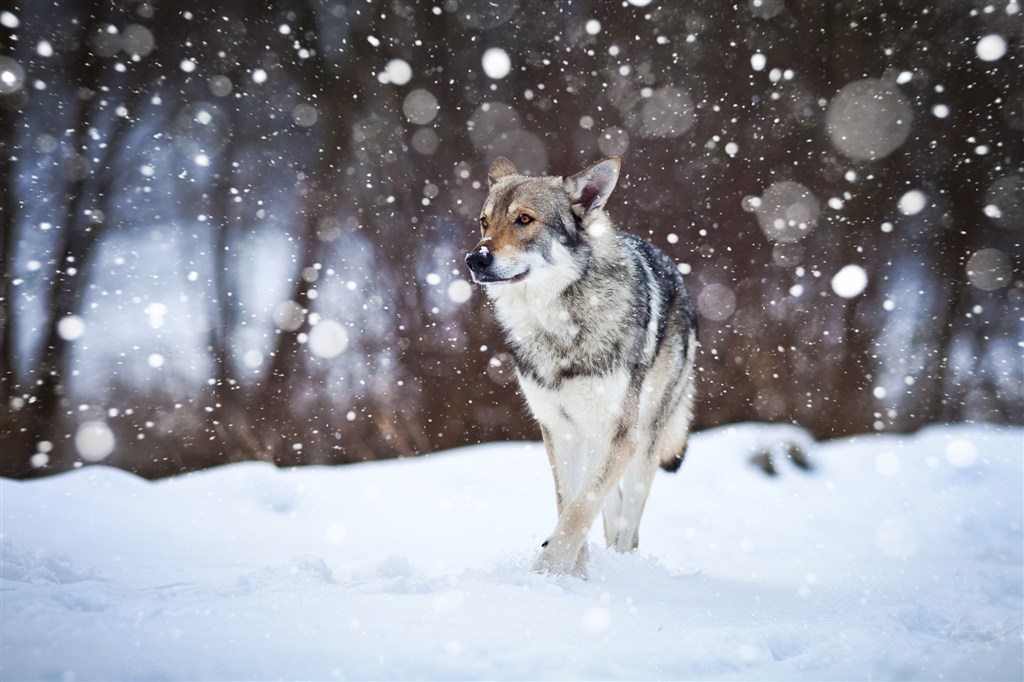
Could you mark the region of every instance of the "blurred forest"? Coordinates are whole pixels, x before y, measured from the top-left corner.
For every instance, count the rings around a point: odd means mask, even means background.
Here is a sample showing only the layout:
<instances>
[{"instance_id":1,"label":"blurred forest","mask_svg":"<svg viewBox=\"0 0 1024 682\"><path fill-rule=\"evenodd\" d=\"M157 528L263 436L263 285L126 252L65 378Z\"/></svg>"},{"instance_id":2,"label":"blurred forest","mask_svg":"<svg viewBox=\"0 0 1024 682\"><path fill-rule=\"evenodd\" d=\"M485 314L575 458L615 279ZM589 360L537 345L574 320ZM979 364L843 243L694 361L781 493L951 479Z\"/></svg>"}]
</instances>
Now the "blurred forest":
<instances>
[{"instance_id":1,"label":"blurred forest","mask_svg":"<svg viewBox=\"0 0 1024 682\"><path fill-rule=\"evenodd\" d=\"M285 464L348 462L420 454L473 442L540 437L522 402L486 297L469 283L461 258L473 244L490 161L502 154L530 173L568 174L606 155L621 155L624 174L608 208L617 224L652 240L680 264L700 313L698 427L748 420L791 421L825 437L961 420L1024 423L1024 248L1024 18L1019 0L904 2L768 0L317 0L209 2L162 0L10 0L0 14L3 195L0 387L2 475L23 478L102 461L152 478L249 458Z\"/></svg>"}]
</instances>

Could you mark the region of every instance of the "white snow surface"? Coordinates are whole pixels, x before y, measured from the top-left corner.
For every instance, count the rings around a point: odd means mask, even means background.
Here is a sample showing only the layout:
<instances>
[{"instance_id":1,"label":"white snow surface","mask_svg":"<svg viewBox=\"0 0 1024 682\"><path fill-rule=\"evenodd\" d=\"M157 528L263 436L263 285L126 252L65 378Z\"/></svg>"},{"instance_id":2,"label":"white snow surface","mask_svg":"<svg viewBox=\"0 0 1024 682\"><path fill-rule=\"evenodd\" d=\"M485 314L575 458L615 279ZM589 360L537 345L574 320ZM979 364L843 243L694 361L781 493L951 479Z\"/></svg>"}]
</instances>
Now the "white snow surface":
<instances>
[{"instance_id":1,"label":"white snow surface","mask_svg":"<svg viewBox=\"0 0 1024 682\"><path fill-rule=\"evenodd\" d=\"M1022 679L1022 628L1022 475L1024 429L973 425L934 426L912 436L876 435L811 444L814 471L803 472L781 459L777 478L762 475L748 461L758 450L807 437L795 428L746 424L697 433L680 473L657 475L641 529L641 552L623 556L603 547L597 523L591 537L588 580L540 575L529 570L536 552L556 521L553 488L543 447L535 443L488 444L408 460L282 470L265 463L241 463L152 483L107 466L87 466L71 473L27 482L1 480L0 675L2 679L693 679Z\"/></svg>"}]
</instances>

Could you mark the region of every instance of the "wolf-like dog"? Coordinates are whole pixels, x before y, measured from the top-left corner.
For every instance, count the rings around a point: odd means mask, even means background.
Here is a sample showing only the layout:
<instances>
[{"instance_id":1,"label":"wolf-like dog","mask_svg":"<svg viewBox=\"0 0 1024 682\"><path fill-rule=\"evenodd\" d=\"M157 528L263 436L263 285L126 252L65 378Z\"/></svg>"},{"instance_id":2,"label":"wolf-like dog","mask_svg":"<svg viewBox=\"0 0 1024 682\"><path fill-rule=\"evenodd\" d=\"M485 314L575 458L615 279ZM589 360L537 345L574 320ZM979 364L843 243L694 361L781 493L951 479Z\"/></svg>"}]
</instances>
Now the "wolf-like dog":
<instances>
[{"instance_id":1,"label":"wolf-like dog","mask_svg":"<svg viewBox=\"0 0 1024 682\"><path fill-rule=\"evenodd\" d=\"M620 176L620 159L610 156L569 177L533 177L520 174L510 160L500 156L489 169L489 193L480 214L481 239L465 259L475 282L484 286L506 337L522 391L541 430L554 479L558 522L533 565L537 572L586 576L586 537L599 511L603 512L607 545L625 553L637 549L639 523L657 466L674 472L682 462L694 413L694 358L697 342L696 314L682 277L672 260L649 242L614 227L604 207Z\"/></svg>"}]
</instances>

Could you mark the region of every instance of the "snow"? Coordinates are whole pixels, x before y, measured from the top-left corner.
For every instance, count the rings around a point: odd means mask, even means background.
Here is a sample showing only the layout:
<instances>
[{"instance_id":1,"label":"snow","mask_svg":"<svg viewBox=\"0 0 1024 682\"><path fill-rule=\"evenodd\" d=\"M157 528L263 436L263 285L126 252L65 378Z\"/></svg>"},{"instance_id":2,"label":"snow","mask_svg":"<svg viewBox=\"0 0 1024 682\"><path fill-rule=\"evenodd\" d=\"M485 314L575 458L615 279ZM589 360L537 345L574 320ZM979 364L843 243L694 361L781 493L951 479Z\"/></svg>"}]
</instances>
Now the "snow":
<instances>
[{"instance_id":1,"label":"snow","mask_svg":"<svg viewBox=\"0 0 1024 682\"><path fill-rule=\"evenodd\" d=\"M508 54L504 49L497 47L493 47L488 49L483 53L482 60L482 67L485 73L489 78L497 80L505 78L511 72L511 60Z\"/></svg>"},{"instance_id":2,"label":"snow","mask_svg":"<svg viewBox=\"0 0 1024 682\"><path fill-rule=\"evenodd\" d=\"M755 211L761 229L769 239L779 243L796 243L809 234L816 225L820 210L819 202L811 190L801 183L790 181L776 181L766 188L762 196L756 200L750 199L746 204Z\"/></svg>"},{"instance_id":3,"label":"snow","mask_svg":"<svg viewBox=\"0 0 1024 682\"><path fill-rule=\"evenodd\" d=\"M861 266L854 264L849 264L840 269L833 277L831 281L831 287L836 294L843 298L850 299L857 297L864 291L868 283L868 279L866 271Z\"/></svg>"},{"instance_id":4,"label":"snow","mask_svg":"<svg viewBox=\"0 0 1024 682\"><path fill-rule=\"evenodd\" d=\"M468 301L471 297L473 292L472 285L467 281L463 279L455 279L448 284L447 291L448 298L453 302L460 304Z\"/></svg>"},{"instance_id":5,"label":"snow","mask_svg":"<svg viewBox=\"0 0 1024 682\"><path fill-rule=\"evenodd\" d=\"M535 443L489 444L410 460L281 470L264 463L245 462L154 483L99 465L32 482L0 480L2 530L0 678L7 679L684 679L1021 679L1022 670L1022 429L964 425L931 427L913 436L875 435L810 445L803 432L789 426L741 425L697 433L679 474L658 474L644 520L640 554L620 555L605 549L594 531L588 580L537 575L528 568L554 522L554 497L543 447ZM805 443L815 469L801 472L777 453L786 439ZM778 476L770 479L749 464L750 457L768 446L776 450Z\"/></svg>"},{"instance_id":6,"label":"snow","mask_svg":"<svg viewBox=\"0 0 1024 682\"><path fill-rule=\"evenodd\" d=\"M276 326L280 329L286 331L293 331L299 329L302 325L306 316L306 311L298 304L293 301L282 301L274 306L273 311L273 319Z\"/></svg>"},{"instance_id":7,"label":"snow","mask_svg":"<svg viewBox=\"0 0 1024 682\"><path fill-rule=\"evenodd\" d=\"M343 352L349 346L349 336L347 331L341 323L333 320L324 320L313 326L309 334L309 349L316 356L327 359L334 358Z\"/></svg>"},{"instance_id":8,"label":"snow","mask_svg":"<svg viewBox=\"0 0 1024 682\"><path fill-rule=\"evenodd\" d=\"M673 138L679 137L693 126L696 120L696 103L687 91L671 86L667 86L653 91L643 102L640 112L641 123L638 129L642 136Z\"/></svg>"},{"instance_id":9,"label":"snow","mask_svg":"<svg viewBox=\"0 0 1024 682\"><path fill-rule=\"evenodd\" d=\"M998 34L990 34L981 38L976 45L976 52L979 58L985 61L995 61L1003 57L1007 50L1007 46L1005 38Z\"/></svg>"},{"instance_id":10,"label":"snow","mask_svg":"<svg viewBox=\"0 0 1024 682\"><path fill-rule=\"evenodd\" d=\"M0 56L0 95L8 95L18 91L23 87L25 78L25 72L21 65L17 62L5 56Z\"/></svg>"},{"instance_id":11,"label":"snow","mask_svg":"<svg viewBox=\"0 0 1024 682\"><path fill-rule=\"evenodd\" d=\"M912 109L910 101L893 85L883 80L869 78L851 82L843 86L829 104L826 113L826 127L833 145L847 157L860 161L871 161L884 158L901 146L908 138L912 120Z\"/></svg>"},{"instance_id":12,"label":"snow","mask_svg":"<svg viewBox=\"0 0 1024 682\"><path fill-rule=\"evenodd\" d=\"M1024 176L1011 174L995 180L986 192L983 212L998 227L1009 230L1024 228L1024 201L1020 198L1024 196Z\"/></svg>"},{"instance_id":13,"label":"snow","mask_svg":"<svg viewBox=\"0 0 1024 682\"><path fill-rule=\"evenodd\" d=\"M132 57L140 59L149 55L155 47L155 38L149 29L139 24L131 24L125 27L121 40L121 49Z\"/></svg>"},{"instance_id":14,"label":"snow","mask_svg":"<svg viewBox=\"0 0 1024 682\"><path fill-rule=\"evenodd\" d=\"M299 103L292 109L292 117L296 124L303 127L309 127L315 124L319 117L319 113L316 107L307 103Z\"/></svg>"},{"instance_id":15,"label":"snow","mask_svg":"<svg viewBox=\"0 0 1024 682\"><path fill-rule=\"evenodd\" d=\"M403 59L393 59L388 61L383 72L377 77L380 82L385 84L390 83L396 85L405 85L412 79L413 73L411 65Z\"/></svg>"},{"instance_id":16,"label":"snow","mask_svg":"<svg viewBox=\"0 0 1024 682\"><path fill-rule=\"evenodd\" d=\"M85 332L85 326L84 321L80 316L74 315L68 315L59 321L57 327L58 334L65 340L72 341L82 337Z\"/></svg>"},{"instance_id":17,"label":"snow","mask_svg":"<svg viewBox=\"0 0 1024 682\"><path fill-rule=\"evenodd\" d=\"M409 93L403 101L402 109L407 120L411 123L418 125L426 125L435 119L440 109L437 98L430 92L424 89L416 89Z\"/></svg>"},{"instance_id":18,"label":"snow","mask_svg":"<svg viewBox=\"0 0 1024 682\"><path fill-rule=\"evenodd\" d=\"M115 438L111 428L103 421L93 420L82 422L77 429L75 436L75 443L76 449L82 458L89 462L100 462L113 452L115 445Z\"/></svg>"},{"instance_id":19,"label":"snow","mask_svg":"<svg viewBox=\"0 0 1024 682\"><path fill-rule=\"evenodd\" d=\"M899 209L901 213L908 216L915 215L923 210L927 204L927 198L925 194L919 190L911 190L902 195L899 201Z\"/></svg>"},{"instance_id":20,"label":"snow","mask_svg":"<svg viewBox=\"0 0 1024 682\"><path fill-rule=\"evenodd\" d=\"M602 130L598 140L598 147L600 152L608 156L619 156L623 155L628 151L630 142L628 131L618 126L611 126Z\"/></svg>"},{"instance_id":21,"label":"snow","mask_svg":"<svg viewBox=\"0 0 1024 682\"><path fill-rule=\"evenodd\" d=\"M993 291L1008 285L1012 278L1012 268L1008 256L999 249L987 248L973 253L967 261L966 272L969 282L977 288L988 291Z\"/></svg>"},{"instance_id":22,"label":"snow","mask_svg":"<svg viewBox=\"0 0 1024 682\"><path fill-rule=\"evenodd\" d=\"M723 321L732 316L736 308L736 295L729 286L719 283L712 283L703 287L697 297L697 309L703 317L717 321Z\"/></svg>"}]
</instances>

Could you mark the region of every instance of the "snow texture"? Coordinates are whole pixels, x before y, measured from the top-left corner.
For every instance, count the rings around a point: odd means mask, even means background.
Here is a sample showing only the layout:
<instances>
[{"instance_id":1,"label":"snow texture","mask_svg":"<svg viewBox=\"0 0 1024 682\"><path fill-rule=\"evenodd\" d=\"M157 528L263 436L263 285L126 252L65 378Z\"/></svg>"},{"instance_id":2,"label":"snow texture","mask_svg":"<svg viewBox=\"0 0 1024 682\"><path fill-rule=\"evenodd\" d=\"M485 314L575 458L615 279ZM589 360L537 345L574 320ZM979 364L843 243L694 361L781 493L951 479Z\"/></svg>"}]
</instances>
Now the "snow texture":
<instances>
[{"instance_id":1,"label":"snow texture","mask_svg":"<svg viewBox=\"0 0 1024 682\"><path fill-rule=\"evenodd\" d=\"M874 435L810 446L811 471L800 471L782 455L785 441L809 442L803 432L786 426L740 425L696 434L681 473L657 477L642 528L641 554L620 555L605 549L594 531L588 580L537 576L528 567L554 521L554 497L543 447L532 442L483 445L411 460L285 470L252 461L153 483L105 466L89 466L65 475L25 482L0 480L2 526L1 679L815 679L1022 679L1022 430L979 426L934 426L914 436ZM766 449L774 451L777 476L769 479L749 462Z\"/></svg>"}]
</instances>

